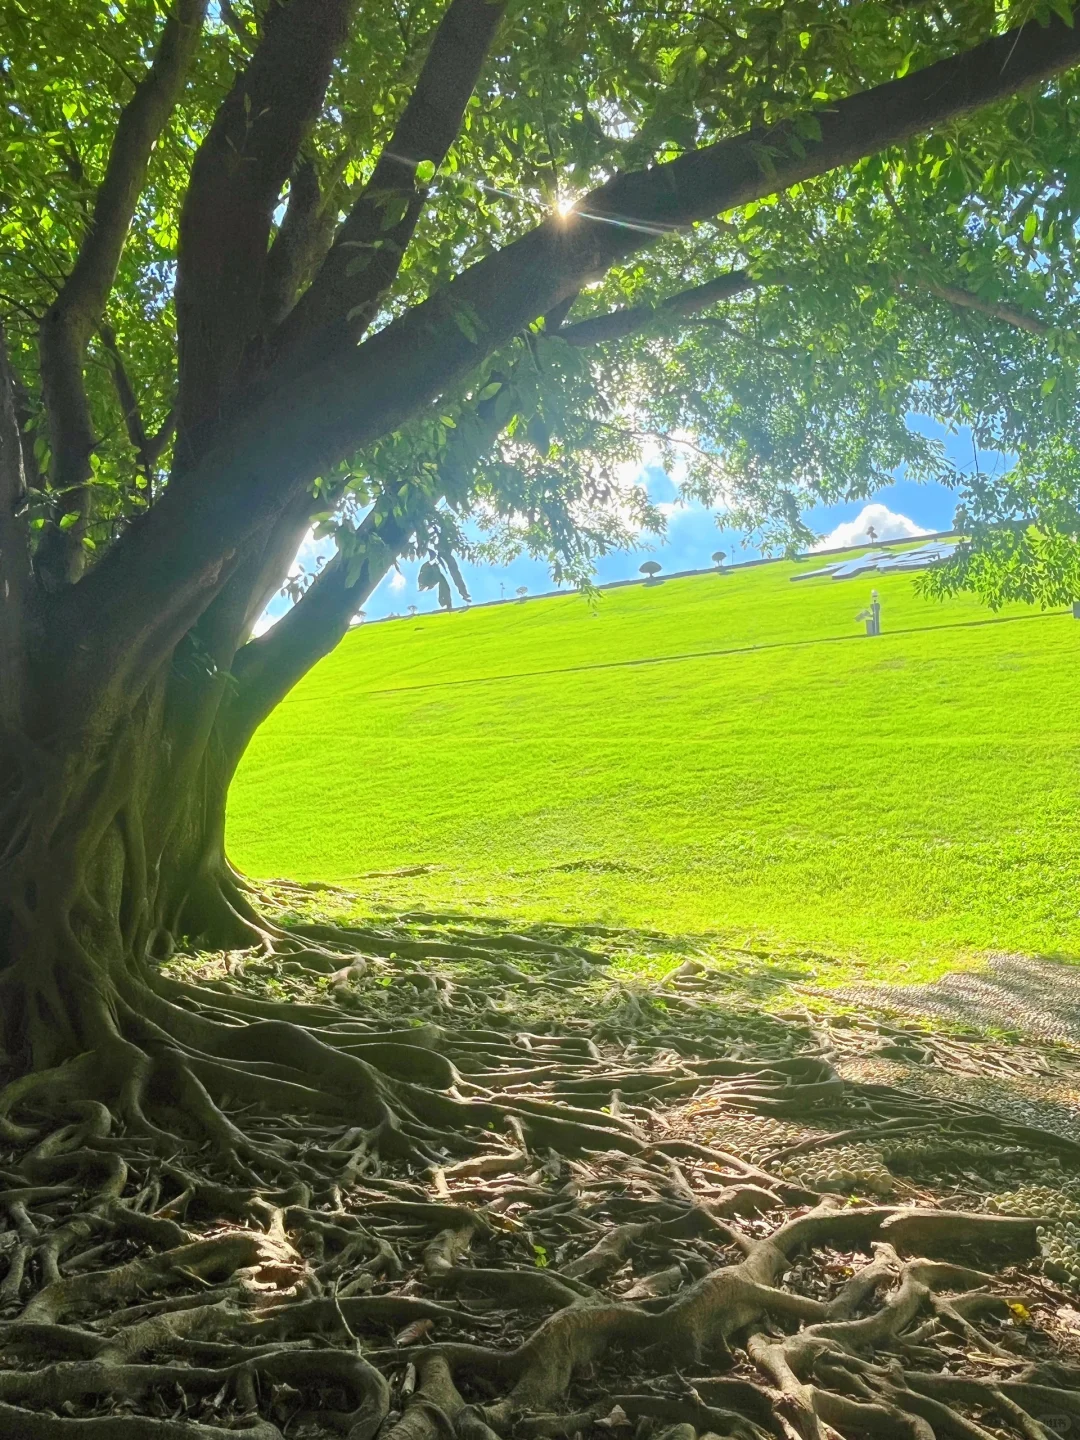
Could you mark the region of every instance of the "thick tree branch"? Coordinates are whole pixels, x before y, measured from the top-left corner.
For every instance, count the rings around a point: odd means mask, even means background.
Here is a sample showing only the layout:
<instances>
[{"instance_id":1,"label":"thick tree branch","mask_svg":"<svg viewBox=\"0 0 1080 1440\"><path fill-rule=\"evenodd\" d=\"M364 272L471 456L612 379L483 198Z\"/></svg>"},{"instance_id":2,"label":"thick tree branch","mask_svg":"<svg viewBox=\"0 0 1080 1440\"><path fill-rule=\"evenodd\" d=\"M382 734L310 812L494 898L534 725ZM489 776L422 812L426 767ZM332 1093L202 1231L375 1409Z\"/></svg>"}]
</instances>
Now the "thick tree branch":
<instances>
[{"instance_id":1,"label":"thick tree branch","mask_svg":"<svg viewBox=\"0 0 1080 1440\"><path fill-rule=\"evenodd\" d=\"M990 301L963 287L943 283L920 276L902 278L898 283L898 288L904 289L908 283L929 292L938 298L957 308L970 310L1042 338L1051 334L1054 328L1030 312L1009 304Z\"/></svg>"},{"instance_id":2,"label":"thick tree branch","mask_svg":"<svg viewBox=\"0 0 1080 1440\"><path fill-rule=\"evenodd\" d=\"M200 647L222 669L230 669L239 648L247 639L255 622L284 583L310 525L310 516L315 502L309 494L295 500L274 523L268 525L261 543L248 550L242 563L233 570L226 584L199 620L197 629Z\"/></svg>"},{"instance_id":3,"label":"thick tree branch","mask_svg":"<svg viewBox=\"0 0 1080 1440\"><path fill-rule=\"evenodd\" d=\"M301 285L310 274L317 257L329 248L336 218L332 209L324 203L316 165L312 159L303 157L294 168L285 213L267 258L261 303L261 323L266 329L277 325L291 310ZM324 233L326 242L319 243Z\"/></svg>"},{"instance_id":4,"label":"thick tree branch","mask_svg":"<svg viewBox=\"0 0 1080 1440\"><path fill-rule=\"evenodd\" d=\"M360 525L350 557L337 552L297 602L266 634L247 643L237 655L233 671L239 687L228 712L228 746L239 758L257 727L302 677L341 641L355 615L405 548L422 516L432 507L427 496L396 516L388 501L376 505Z\"/></svg>"},{"instance_id":5,"label":"thick tree branch","mask_svg":"<svg viewBox=\"0 0 1080 1440\"><path fill-rule=\"evenodd\" d=\"M274 209L323 102L335 60L346 39L357 0L289 0L269 7L260 40L251 59L230 90L196 156L181 216L176 297L179 353L179 385L176 467L181 473L195 464L238 381L251 343L260 328L262 294Z\"/></svg>"},{"instance_id":6,"label":"thick tree branch","mask_svg":"<svg viewBox=\"0 0 1080 1440\"><path fill-rule=\"evenodd\" d=\"M43 318L40 330L41 379L49 424L53 464L51 480L60 514L79 517L71 529L50 528L39 551L39 564L56 584L76 578L81 565L82 540L89 509L90 456L96 441L82 374L86 348L102 317L154 147L178 99L199 40L208 0L179 0L165 24L154 60L119 117L105 173L75 265Z\"/></svg>"},{"instance_id":7,"label":"thick tree branch","mask_svg":"<svg viewBox=\"0 0 1080 1440\"><path fill-rule=\"evenodd\" d=\"M438 27L409 101L367 184L339 233L315 280L287 321L275 346L278 355L305 355L355 342L366 329L394 279L423 208L427 190L416 186L417 166L426 160L438 168L453 143L505 9L502 0L452 0Z\"/></svg>"},{"instance_id":8,"label":"thick tree branch","mask_svg":"<svg viewBox=\"0 0 1080 1440\"><path fill-rule=\"evenodd\" d=\"M759 284L744 271L736 270L678 293L654 305L642 305L623 308L557 328L551 334L576 347L584 347L619 340L641 331L654 322L693 316L719 302L754 288Z\"/></svg>"},{"instance_id":9,"label":"thick tree branch","mask_svg":"<svg viewBox=\"0 0 1080 1440\"><path fill-rule=\"evenodd\" d=\"M526 236L463 273L451 284L367 341L297 378L289 365L269 380L264 400L249 406L181 489L171 486L138 527L130 530L78 588L78 612L94 622L86 654L89 665L98 645L142 657L175 643L181 616L190 605L209 603L239 550L315 476L400 425L534 320L616 261L661 236L904 140L1071 66L1080 58L1080 30L1055 19L1045 27L1031 24L913 74L837 102L819 115L821 140L799 139L796 122L740 135L649 170L622 175L588 197L570 217L553 217Z\"/></svg>"},{"instance_id":10,"label":"thick tree branch","mask_svg":"<svg viewBox=\"0 0 1080 1440\"><path fill-rule=\"evenodd\" d=\"M335 237L340 211L348 204L349 190L343 182L356 152L352 142L345 144L322 177L312 159L302 158L294 171L286 211L268 255L262 298L262 334L267 335L283 323L323 263Z\"/></svg>"}]
</instances>

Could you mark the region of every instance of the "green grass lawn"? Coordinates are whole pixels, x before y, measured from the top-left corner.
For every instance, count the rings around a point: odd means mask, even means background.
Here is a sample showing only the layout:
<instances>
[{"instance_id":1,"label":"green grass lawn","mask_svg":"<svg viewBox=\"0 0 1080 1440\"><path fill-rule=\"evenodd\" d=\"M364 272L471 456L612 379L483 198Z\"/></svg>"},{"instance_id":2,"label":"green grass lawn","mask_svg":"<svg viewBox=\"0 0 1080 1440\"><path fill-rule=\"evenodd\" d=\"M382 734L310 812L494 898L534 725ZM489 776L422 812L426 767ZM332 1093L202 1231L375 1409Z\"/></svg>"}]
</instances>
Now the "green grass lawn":
<instances>
[{"instance_id":1,"label":"green grass lawn","mask_svg":"<svg viewBox=\"0 0 1080 1440\"><path fill-rule=\"evenodd\" d=\"M1076 721L1080 627L1069 615L1014 608L994 618L966 596L943 604L917 598L911 576L789 582L809 562L781 563L604 592L594 614L576 594L360 627L300 685L258 734L233 786L228 837L233 860L252 875L338 882L358 890L367 906L450 906L525 920L562 919L711 934L720 942L812 949L837 958L836 978L853 970L915 980L990 949L1080 956L1080 736ZM875 582L881 594L885 634L868 640L854 620ZM434 868L407 877L371 874L421 866Z\"/></svg>"}]
</instances>

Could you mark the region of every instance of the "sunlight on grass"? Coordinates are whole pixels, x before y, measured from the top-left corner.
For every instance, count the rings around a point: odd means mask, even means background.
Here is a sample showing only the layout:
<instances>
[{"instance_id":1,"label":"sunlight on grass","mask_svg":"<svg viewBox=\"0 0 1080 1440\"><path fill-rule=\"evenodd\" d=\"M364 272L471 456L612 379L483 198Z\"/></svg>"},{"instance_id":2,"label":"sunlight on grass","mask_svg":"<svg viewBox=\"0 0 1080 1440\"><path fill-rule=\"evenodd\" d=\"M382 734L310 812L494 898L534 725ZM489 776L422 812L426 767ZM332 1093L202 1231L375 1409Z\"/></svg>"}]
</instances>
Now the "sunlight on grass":
<instances>
[{"instance_id":1,"label":"sunlight on grass","mask_svg":"<svg viewBox=\"0 0 1080 1440\"><path fill-rule=\"evenodd\" d=\"M1080 831L1075 808L1080 754L1073 709L1080 631L1070 617L1013 607L996 621L968 597L940 604L916 597L911 576L789 584L794 566L783 564L605 592L595 617L576 595L361 628L309 676L258 734L234 784L228 837L233 858L250 874L343 882L360 891L368 907L447 906L536 920L565 919L710 935L710 944L817 952L803 964L823 983L859 972L915 981L984 950L1005 949L1080 956ZM868 641L853 620L875 582L882 595L885 634ZM424 874L361 877L422 866Z\"/></svg>"}]
</instances>

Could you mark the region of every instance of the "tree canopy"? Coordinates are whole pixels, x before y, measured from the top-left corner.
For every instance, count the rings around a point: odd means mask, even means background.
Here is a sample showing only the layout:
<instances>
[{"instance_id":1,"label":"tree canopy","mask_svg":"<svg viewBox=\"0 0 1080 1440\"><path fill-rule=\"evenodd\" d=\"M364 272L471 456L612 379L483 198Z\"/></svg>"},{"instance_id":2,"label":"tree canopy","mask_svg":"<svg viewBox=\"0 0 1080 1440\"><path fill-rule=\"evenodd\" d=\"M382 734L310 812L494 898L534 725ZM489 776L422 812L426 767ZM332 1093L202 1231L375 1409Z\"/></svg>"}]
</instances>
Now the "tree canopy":
<instances>
[{"instance_id":1,"label":"tree canopy","mask_svg":"<svg viewBox=\"0 0 1080 1440\"><path fill-rule=\"evenodd\" d=\"M409 538L448 600L466 515L491 531L483 555L527 545L579 580L599 549L660 518L614 477L648 433L690 459L690 490L781 544L806 538L797 515L808 502L864 493L903 461L916 476L943 476L943 457L905 424L911 408L974 426L980 442L1022 457L1008 495L971 497L970 514L995 520L1062 460L1046 451L1048 428L1067 451L1073 414L1071 245L1077 192L1068 177L1075 87L1060 80L971 115L973 106L1067 67L1074 43L1069 7L897 4L750 6L720 13L623 5L510 7L484 2L468 7L317 5L305 20L290 6L179 6L166 26L157 5L7 11L3 302L20 391L32 541L41 575L74 580L121 540L130 578L142 552L155 573L185 527L178 500L164 505L163 520L132 529L182 473L231 473L229 406L239 399L266 444L265 509L314 491L313 517L355 558L377 539L358 527L381 495L424 514ZM221 477L216 544L194 547L211 566L260 520ZM973 46L948 100L911 93L925 67ZM857 109L856 92L891 83L897 102ZM1027 19L1023 40L993 40ZM392 372L394 396L374 397Z\"/></svg>"}]
</instances>

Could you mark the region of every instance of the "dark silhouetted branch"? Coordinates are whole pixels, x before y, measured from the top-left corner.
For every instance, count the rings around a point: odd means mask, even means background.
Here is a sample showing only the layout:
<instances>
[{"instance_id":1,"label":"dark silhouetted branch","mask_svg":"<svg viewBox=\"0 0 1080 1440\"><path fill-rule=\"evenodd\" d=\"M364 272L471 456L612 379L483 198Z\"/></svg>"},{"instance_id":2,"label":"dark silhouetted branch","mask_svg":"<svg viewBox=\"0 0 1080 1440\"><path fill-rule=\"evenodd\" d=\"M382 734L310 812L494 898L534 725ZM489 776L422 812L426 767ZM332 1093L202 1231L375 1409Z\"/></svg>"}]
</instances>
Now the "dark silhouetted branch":
<instances>
[{"instance_id":1,"label":"dark silhouetted branch","mask_svg":"<svg viewBox=\"0 0 1080 1440\"><path fill-rule=\"evenodd\" d=\"M438 168L452 145L505 9L501 0L452 0L432 40L430 49L408 103L368 182L342 227L317 276L285 324L276 346L278 354L315 353L356 341L369 324L394 279L421 212L427 190L416 183L417 167L425 160Z\"/></svg>"},{"instance_id":2,"label":"dark silhouetted branch","mask_svg":"<svg viewBox=\"0 0 1080 1440\"><path fill-rule=\"evenodd\" d=\"M108 353L115 386L129 440L135 452L140 466L147 479L151 479L155 467L171 438L175 421L175 412L171 407L157 432L150 434L146 433L139 404L116 341L115 333L109 325L102 325L99 331L103 345Z\"/></svg>"},{"instance_id":3,"label":"dark silhouetted branch","mask_svg":"<svg viewBox=\"0 0 1080 1440\"><path fill-rule=\"evenodd\" d=\"M976 312L1015 328L1023 330L1035 336L1044 338L1051 334L1054 328L1032 313L1012 305L988 300L963 287L943 283L917 276L912 282L909 278L901 283L901 289L910 284L928 291L940 299L955 307Z\"/></svg>"},{"instance_id":4,"label":"dark silhouetted branch","mask_svg":"<svg viewBox=\"0 0 1080 1440\"><path fill-rule=\"evenodd\" d=\"M365 516L348 556L336 553L292 608L265 634L242 647L233 666L238 689L228 716L229 745L240 755L257 727L311 667L335 647L347 631L354 616L407 545L424 513L431 509L431 500L416 501L399 516L385 500Z\"/></svg>"},{"instance_id":5,"label":"dark silhouetted branch","mask_svg":"<svg viewBox=\"0 0 1080 1440\"><path fill-rule=\"evenodd\" d=\"M656 304L627 307L562 326L552 332L554 336L574 346L588 346L620 340L638 332L657 322L694 316L721 301L755 288L757 283L743 270L731 272L676 294Z\"/></svg>"},{"instance_id":6,"label":"dark silhouetted branch","mask_svg":"<svg viewBox=\"0 0 1080 1440\"><path fill-rule=\"evenodd\" d=\"M197 461L237 386L249 347L260 326L262 293L274 210L322 104L336 58L346 39L357 0L289 0L269 7L254 55L231 87L196 155L181 216L176 293L179 363L175 468L182 473Z\"/></svg>"},{"instance_id":7,"label":"dark silhouetted branch","mask_svg":"<svg viewBox=\"0 0 1080 1440\"><path fill-rule=\"evenodd\" d=\"M54 585L76 578L81 565L82 540L89 509L90 456L96 441L84 384L83 369L87 345L101 320L154 147L178 99L199 40L208 0L176 0L176 8L165 23L155 57L119 117L105 172L75 264L43 318L40 329L41 376L53 458L51 479L59 514L79 517L70 528L51 527L39 549L39 565Z\"/></svg>"}]
</instances>

